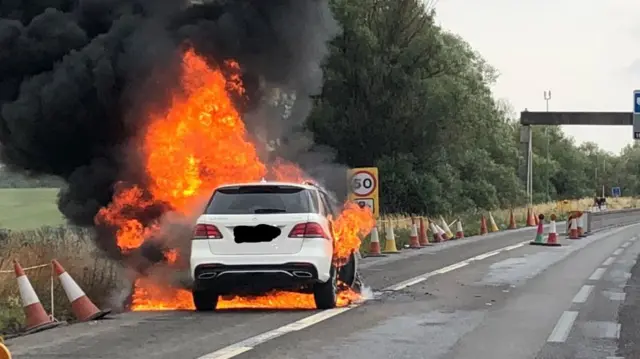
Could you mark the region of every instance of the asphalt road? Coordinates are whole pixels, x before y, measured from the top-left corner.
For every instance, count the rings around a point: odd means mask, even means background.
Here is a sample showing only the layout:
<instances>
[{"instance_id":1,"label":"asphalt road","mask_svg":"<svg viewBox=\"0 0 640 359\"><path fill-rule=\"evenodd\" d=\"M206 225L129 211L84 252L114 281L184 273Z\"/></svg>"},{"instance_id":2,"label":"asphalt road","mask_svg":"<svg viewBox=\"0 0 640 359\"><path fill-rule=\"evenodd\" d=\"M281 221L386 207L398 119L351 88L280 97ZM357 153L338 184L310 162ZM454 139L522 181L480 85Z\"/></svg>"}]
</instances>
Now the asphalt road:
<instances>
[{"instance_id":1,"label":"asphalt road","mask_svg":"<svg viewBox=\"0 0 640 359\"><path fill-rule=\"evenodd\" d=\"M10 340L8 345L16 359L57 358L99 358L210 359L387 358L461 359L508 358L609 358L625 353L625 358L640 356L640 341L634 342L640 332L640 279L630 273L640 272L633 264L640 253L639 224L600 232L579 240L561 239L562 247L530 246L525 242L534 238L535 229L523 229L445 243L427 248L380 258L364 259L362 269L366 284L372 288L372 298L359 305L327 311L229 311L214 313L174 312L132 313L115 316L110 320L77 324ZM626 313L619 324L619 313Z\"/></svg>"}]
</instances>

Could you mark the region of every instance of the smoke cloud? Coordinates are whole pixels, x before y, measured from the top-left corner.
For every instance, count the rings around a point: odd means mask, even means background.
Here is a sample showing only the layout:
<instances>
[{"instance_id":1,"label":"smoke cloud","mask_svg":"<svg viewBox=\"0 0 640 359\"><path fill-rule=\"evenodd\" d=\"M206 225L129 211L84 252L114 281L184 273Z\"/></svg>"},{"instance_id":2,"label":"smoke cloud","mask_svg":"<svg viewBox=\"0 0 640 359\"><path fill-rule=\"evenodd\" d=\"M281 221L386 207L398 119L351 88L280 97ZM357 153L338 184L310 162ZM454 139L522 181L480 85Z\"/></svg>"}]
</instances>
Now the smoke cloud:
<instances>
[{"instance_id":1,"label":"smoke cloud","mask_svg":"<svg viewBox=\"0 0 640 359\"><path fill-rule=\"evenodd\" d=\"M93 227L95 214L112 199L115 185L121 181L143 185L146 180L134 141L146 124L149 112L165 109L172 91L179 88L180 50L187 42L214 64L233 57L242 67L244 84L251 103L240 104L251 135L271 145L274 154L302 165L311 174L327 184L344 182L344 172L332 162L331 151L314 146L311 134L304 131L304 123L312 107L311 96L320 92L323 83L321 65L327 54L327 42L340 31L326 0L215 0L194 6L179 0L17 0L1 2L0 10L0 158L10 169L36 175L43 174L59 176L69 184L59 193L58 208L72 224ZM101 248L114 253L115 243L112 235L99 235ZM145 216L160 218L166 210L160 207Z\"/></svg>"}]
</instances>

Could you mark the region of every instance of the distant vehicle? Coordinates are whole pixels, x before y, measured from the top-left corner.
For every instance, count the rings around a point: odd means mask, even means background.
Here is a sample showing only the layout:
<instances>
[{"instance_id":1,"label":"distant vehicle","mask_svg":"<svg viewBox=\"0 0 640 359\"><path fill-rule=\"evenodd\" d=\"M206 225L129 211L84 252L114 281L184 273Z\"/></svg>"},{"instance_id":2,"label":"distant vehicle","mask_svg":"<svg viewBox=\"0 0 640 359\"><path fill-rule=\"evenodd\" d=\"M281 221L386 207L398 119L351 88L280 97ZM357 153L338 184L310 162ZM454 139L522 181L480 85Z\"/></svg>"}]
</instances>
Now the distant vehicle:
<instances>
[{"instance_id":1,"label":"distant vehicle","mask_svg":"<svg viewBox=\"0 0 640 359\"><path fill-rule=\"evenodd\" d=\"M203 213L197 220L191 244L190 271L193 282L192 293L195 306L198 311L214 311L219 297L227 295L261 295L275 289L313 294L317 309L329 309L337 306L338 280L357 289L360 282L357 268L359 253L352 253L347 263L337 268L333 256L335 241L329 216L335 218L339 213L334 199L321 187L311 183L261 182L253 183L230 184L216 188Z\"/></svg>"}]
</instances>

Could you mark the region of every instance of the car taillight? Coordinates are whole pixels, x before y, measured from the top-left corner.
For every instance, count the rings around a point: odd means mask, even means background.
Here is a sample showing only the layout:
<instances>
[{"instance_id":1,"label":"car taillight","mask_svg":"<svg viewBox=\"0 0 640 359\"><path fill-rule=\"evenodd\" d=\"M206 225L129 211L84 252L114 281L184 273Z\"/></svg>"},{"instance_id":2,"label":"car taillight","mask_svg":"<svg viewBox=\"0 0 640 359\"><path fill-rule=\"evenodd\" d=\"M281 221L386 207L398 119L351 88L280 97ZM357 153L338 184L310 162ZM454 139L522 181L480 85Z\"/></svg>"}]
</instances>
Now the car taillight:
<instances>
[{"instance_id":1,"label":"car taillight","mask_svg":"<svg viewBox=\"0 0 640 359\"><path fill-rule=\"evenodd\" d=\"M320 224L312 222L308 222L306 223L302 223L295 225L289 234L289 237L294 238L329 238Z\"/></svg>"},{"instance_id":2,"label":"car taillight","mask_svg":"<svg viewBox=\"0 0 640 359\"><path fill-rule=\"evenodd\" d=\"M215 225L209 224L197 224L194 230L193 239L221 239L222 235L219 230Z\"/></svg>"}]
</instances>

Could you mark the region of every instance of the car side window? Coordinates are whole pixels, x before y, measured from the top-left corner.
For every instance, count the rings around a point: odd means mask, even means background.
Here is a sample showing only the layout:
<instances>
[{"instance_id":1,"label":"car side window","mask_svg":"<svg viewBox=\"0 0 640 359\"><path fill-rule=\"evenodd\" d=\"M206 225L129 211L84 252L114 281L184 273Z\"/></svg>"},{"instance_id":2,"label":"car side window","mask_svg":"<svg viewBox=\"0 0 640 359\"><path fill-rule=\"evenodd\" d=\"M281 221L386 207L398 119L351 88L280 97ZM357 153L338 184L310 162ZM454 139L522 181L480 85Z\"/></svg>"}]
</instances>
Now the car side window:
<instances>
[{"instance_id":1,"label":"car side window","mask_svg":"<svg viewBox=\"0 0 640 359\"><path fill-rule=\"evenodd\" d=\"M329 203L330 203L328 199L324 193L320 193L320 195L324 209L325 207L326 209L327 214L329 214L335 219L337 216L333 208Z\"/></svg>"}]
</instances>

